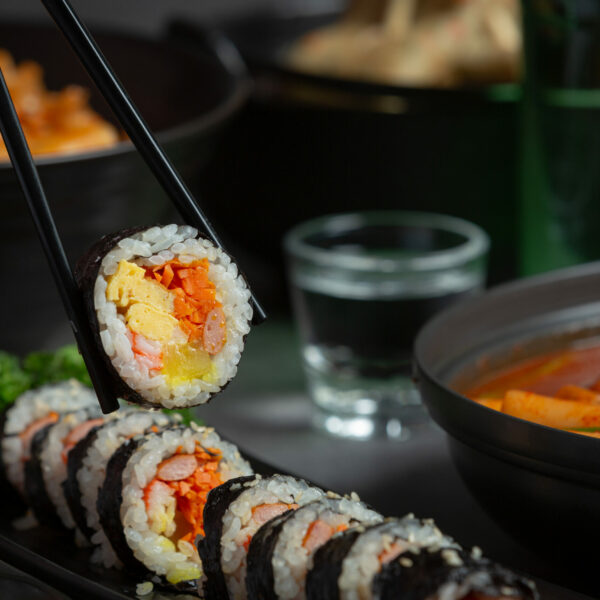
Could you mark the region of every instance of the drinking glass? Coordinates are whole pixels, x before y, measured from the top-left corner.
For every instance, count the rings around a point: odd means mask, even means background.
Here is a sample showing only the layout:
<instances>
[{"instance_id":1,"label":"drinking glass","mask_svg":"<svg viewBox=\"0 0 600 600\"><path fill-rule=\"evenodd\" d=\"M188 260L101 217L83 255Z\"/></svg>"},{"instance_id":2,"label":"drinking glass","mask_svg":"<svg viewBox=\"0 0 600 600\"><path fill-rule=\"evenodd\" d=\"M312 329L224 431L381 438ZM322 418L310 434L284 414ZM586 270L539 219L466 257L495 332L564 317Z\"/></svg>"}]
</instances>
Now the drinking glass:
<instances>
[{"instance_id":1,"label":"drinking glass","mask_svg":"<svg viewBox=\"0 0 600 600\"><path fill-rule=\"evenodd\" d=\"M326 216L300 224L287 233L284 240L292 298L301 338L303 362L309 393L316 407L315 420L317 426L339 436L365 438L382 435L403 439L412 425L424 419L418 393L411 379L411 349L418 330L435 312L481 289L485 280L488 237L478 226L457 218L431 213L378 211Z\"/></svg>"}]
</instances>

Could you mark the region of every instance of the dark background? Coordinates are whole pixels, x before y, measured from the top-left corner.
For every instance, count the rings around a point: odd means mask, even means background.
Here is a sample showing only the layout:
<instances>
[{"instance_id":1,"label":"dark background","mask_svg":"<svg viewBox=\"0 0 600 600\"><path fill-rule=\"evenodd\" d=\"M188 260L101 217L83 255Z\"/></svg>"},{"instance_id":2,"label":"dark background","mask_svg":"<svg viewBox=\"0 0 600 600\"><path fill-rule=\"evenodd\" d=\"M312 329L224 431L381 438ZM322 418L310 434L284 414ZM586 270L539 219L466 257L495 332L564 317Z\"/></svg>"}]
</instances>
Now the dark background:
<instances>
[{"instance_id":1,"label":"dark background","mask_svg":"<svg viewBox=\"0 0 600 600\"><path fill-rule=\"evenodd\" d=\"M157 0L80 0L72 3L88 24L120 29L134 30L149 33L157 32L167 19L176 16L186 16L201 19L216 20L235 15L253 12L262 9L285 9L289 7L298 10L309 12L317 9L322 10L339 6L341 2L333 0ZM25 17L39 20L48 19L45 9L38 0L4 0L0 7L0 18L15 17Z\"/></svg>"}]
</instances>

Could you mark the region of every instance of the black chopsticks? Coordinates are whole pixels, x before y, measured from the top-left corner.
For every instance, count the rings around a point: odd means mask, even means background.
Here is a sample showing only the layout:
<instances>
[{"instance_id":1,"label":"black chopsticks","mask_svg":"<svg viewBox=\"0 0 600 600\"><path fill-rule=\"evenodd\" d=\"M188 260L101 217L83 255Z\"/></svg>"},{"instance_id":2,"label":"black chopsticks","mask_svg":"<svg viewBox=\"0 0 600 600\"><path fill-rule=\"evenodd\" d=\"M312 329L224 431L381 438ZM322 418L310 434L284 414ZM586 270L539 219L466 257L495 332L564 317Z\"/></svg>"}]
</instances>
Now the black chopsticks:
<instances>
[{"instance_id":1,"label":"black chopsticks","mask_svg":"<svg viewBox=\"0 0 600 600\"><path fill-rule=\"evenodd\" d=\"M220 248L224 248L208 220L194 200L193 196L155 138L85 26L81 21L67 0L41 0L45 7L57 25L69 42L85 68L112 109L120 123L185 221L203 231ZM258 324L265 320L266 316L264 311L256 298L252 294L253 312L253 323Z\"/></svg>"},{"instance_id":2,"label":"black chopsticks","mask_svg":"<svg viewBox=\"0 0 600 600\"><path fill-rule=\"evenodd\" d=\"M106 367L94 340L90 324L86 314L81 293L76 283L59 236L41 184L39 176L21 127L2 71L0 69L0 128L12 163L27 201L34 222L73 331L99 400L103 413L109 413L119 408L117 400L106 377Z\"/></svg>"}]
</instances>

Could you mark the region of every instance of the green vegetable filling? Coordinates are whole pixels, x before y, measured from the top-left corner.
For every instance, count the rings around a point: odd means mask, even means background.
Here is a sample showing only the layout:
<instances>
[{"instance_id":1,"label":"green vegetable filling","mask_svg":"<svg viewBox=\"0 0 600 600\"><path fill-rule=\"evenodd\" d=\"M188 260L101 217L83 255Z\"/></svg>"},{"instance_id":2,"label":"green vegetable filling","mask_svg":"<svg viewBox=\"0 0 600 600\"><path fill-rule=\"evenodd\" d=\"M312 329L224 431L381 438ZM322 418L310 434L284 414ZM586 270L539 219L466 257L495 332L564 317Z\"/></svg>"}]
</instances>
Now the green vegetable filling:
<instances>
[{"instance_id":1,"label":"green vegetable filling","mask_svg":"<svg viewBox=\"0 0 600 600\"><path fill-rule=\"evenodd\" d=\"M22 362L17 356L0 350L0 410L11 404L19 395L28 390L45 384L58 382L73 378L85 385L91 387L92 383L83 360L75 344L64 346L53 352L33 352L27 355ZM177 413L181 415L183 423L187 426L193 421L200 425L203 423L195 417L190 409L185 408L176 410L162 409L166 414Z\"/></svg>"}]
</instances>

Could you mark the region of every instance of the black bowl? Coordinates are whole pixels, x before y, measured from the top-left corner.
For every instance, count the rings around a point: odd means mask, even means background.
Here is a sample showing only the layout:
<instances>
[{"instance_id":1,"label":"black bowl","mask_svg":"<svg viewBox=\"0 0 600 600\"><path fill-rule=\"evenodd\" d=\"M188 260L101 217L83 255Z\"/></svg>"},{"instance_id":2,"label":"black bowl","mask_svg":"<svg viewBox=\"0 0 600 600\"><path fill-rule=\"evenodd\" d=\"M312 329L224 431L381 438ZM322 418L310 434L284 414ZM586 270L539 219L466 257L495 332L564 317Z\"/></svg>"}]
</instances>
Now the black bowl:
<instances>
[{"instance_id":1,"label":"black bowl","mask_svg":"<svg viewBox=\"0 0 600 600\"><path fill-rule=\"evenodd\" d=\"M154 40L115 34L97 34L97 41L136 104L187 182L196 190L215 142L223 127L243 104L248 94L248 81L244 74L222 59L217 47L207 47L206 38L192 49L173 40ZM109 149L72 155L53 154L35 160L69 258L74 261L101 236L126 226L159 222L175 218L170 203L131 143L124 141ZM2 162L0 166L0 271L6 275L4 291L0 298L0 326L3 330L1 348L19 352L34 349L65 328L66 319L10 162ZM71 83L81 84L90 90L92 106L114 123L114 117L61 34L55 28L12 23L0 25L0 43L19 60L33 59L42 65L48 86L55 90Z\"/></svg>"},{"instance_id":2,"label":"black bowl","mask_svg":"<svg viewBox=\"0 0 600 600\"><path fill-rule=\"evenodd\" d=\"M457 392L489 369L506 365L530 355L561 348L576 339L600 337L600 263L593 263L505 285L441 313L426 325L417 337L415 348L415 362L420 391L432 417L447 432L450 451L461 476L483 508L513 537L541 555L552 568L556 581L598 598L600 589L595 571L597 541L600 535L600 446L598 440L521 420L478 405Z\"/></svg>"}]
</instances>

